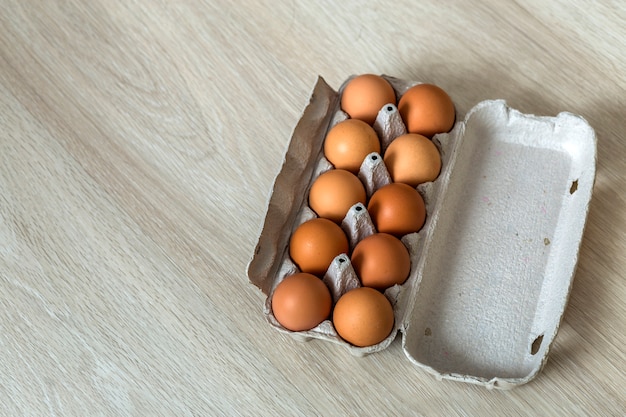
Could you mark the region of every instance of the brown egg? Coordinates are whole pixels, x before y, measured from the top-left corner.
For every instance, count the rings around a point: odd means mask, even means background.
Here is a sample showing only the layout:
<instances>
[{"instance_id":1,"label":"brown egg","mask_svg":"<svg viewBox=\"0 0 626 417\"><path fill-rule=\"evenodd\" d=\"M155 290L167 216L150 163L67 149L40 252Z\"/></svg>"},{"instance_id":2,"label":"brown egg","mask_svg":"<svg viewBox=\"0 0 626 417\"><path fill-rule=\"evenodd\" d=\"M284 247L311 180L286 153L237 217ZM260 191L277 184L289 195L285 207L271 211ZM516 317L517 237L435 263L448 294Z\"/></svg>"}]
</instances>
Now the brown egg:
<instances>
[{"instance_id":1,"label":"brown egg","mask_svg":"<svg viewBox=\"0 0 626 417\"><path fill-rule=\"evenodd\" d=\"M379 188L371 197L367 209L377 230L380 232L392 234L398 236L402 236L406 234L419 231L423 226L425 221L426 215L425 203L422 197L416 189L404 183L392 183Z\"/></svg>"},{"instance_id":2,"label":"brown egg","mask_svg":"<svg viewBox=\"0 0 626 417\"><path fill-rule=\"evenodd\" d=\"M289 246L289 253L291 258L297 266L303 272L307 272L319 276L323 276L332 262L334 258L340 254L349 252L349 244L347 236L343 231L340 226L330 220L321 218L315 218L301 224L292 234Z\"/></svg>"},{"instance_id":3,"label":"brown egg","mask_svg":"<svg viewBox=\"0 0 626 417\"><path fill-rule=\"evenodd\" d=\"M333 164L335 168L347 170L355 174L357 174L365 157L372 152L376 152L380 153L381 148L379 139L376 133L372 127L363 121L356 119L349 119L335 125L328 133L325 139L324 146L324 156Z\"/></svg>"},{"instance_id":4,"label":"brown egg","mask_svg":"<svg viewBox=\"0 0 626 417\"><path fill-rule=\"evenodd\" d=\"M360 279L363 286L370 287L382 291L394 285L404 283L409 276L411 263L409 251L405 246L398 238L386 233L376 233L361 240L355 247L352 254L351 261L357 275Z\"/></svg>"},{"instance_id":5,"label":"brown egg","mask_svg":"<svg viewBox=\"0 0 626 417\"><path fill-rule=\"evenodd\" d=\"M329 289L320 278L308 273L297 273L287 277L278 284L272 296L271 306L274 316L283 327L293 331L303 331L312 329L329 317L332 305L332 299Z\"/></svg>"},{"instance_id":6,"label":"brown egg","mask_svg":"<svg viewBox=\"0 0 626 417\"><path fill-rule=\"evenodd\" d=\"M455 110L453 102L447 93L439 87L431 84L419 84L410 88L403 94L398 103L398 109L409 133L417 133L429 137L437 133L447 132L452 129L455 119Z\"/></svg>"},{"instance_id":7,"label":"brown egg","mask_svg":"<svg viewBox=\"0 0 626 417\"><path fill-rule=\"evenodd\" d=\"M437 148L433 142L428 138L422 135L409 133L398 137L393 140L387 148L384 155L384 161L393 181L405 183L414 187L422 183L435 180L439 175L441 168L441 157Z\"/></svg>"},{"instance_id":8,"label":"brown egg","mask_svg":"<svg viewBox=\"0 0 626 417\"><path fill-rule=\"evenodd\" d=\"M322 174L314 181L309 192L309 206L316 212L318 216L329 219L337 223L341 223L347 213L352 206L359 202L366 204L366 192L363 184L357 176L348 171L341 169L332 169Z\"/></svg>"},{"instance_id":9,"label":"brown egg","mask_svg":"<svg viewBox=\"0 0 626 417\"><path fill-rule=\"evenodd\" d=\"M380 76L372 74L364 74L351 79L346 85L342 93L341 102L341 107L351 118L362 120L369 124L373 124L378 113L384 105L391 103L396 104L396 99L395 92L392 86L385 79Z\"/></svg>"},{"instance_id":10,"label":"brown egg","mask_svg":"<svg viewBox=\"0 0 626 417\"><path fill-rule=\"evenodd\" d=\"M394 322L394 314L392 305L382 293L372 288L366 287L360 287L347 292L337 301L333 313L333 324L340 337L352 344L359 347L370 346L381 342L392 333Z\"/></svg>"}]
</instances>

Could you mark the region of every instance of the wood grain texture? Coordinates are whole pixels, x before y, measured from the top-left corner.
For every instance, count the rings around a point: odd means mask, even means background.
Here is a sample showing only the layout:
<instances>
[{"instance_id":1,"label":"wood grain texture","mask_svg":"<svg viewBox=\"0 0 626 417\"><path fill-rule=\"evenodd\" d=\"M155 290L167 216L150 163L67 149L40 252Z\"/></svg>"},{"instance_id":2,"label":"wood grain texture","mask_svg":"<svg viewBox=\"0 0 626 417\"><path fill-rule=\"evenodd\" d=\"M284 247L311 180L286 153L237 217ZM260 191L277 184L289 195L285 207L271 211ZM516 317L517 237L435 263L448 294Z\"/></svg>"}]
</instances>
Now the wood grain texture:
<instances>
[{"instance_id":1,"label":"wood grain texture","mask_svg":"<svg viewBox=\"0 0 626 417\"><path fill-rule=\"evenodd\" d=\"M2 0L0 11L0 416L134 416L415 415L434 416L537 415L626 416L626 196L626 150L624 146L626 99L626 7L623 2L542 1L420 2L298 2L199 0L170 1L72 1L25 2ZM586 117L598 134L598 172L591 209L569 305L546 367L534 382L505 393L448 381L440 382L409 364L397 339L387 351L358 359L334 345L320 342L300 343L271 329L261 316L263 295L247 281L245 270L262 224L267 197L292 132L318 75L337 88L347 76L367 71L438 83L450 93L462 114L483 99L502 98L522 112L551 115L567 110Z\"/></svg>"}]
</instances>

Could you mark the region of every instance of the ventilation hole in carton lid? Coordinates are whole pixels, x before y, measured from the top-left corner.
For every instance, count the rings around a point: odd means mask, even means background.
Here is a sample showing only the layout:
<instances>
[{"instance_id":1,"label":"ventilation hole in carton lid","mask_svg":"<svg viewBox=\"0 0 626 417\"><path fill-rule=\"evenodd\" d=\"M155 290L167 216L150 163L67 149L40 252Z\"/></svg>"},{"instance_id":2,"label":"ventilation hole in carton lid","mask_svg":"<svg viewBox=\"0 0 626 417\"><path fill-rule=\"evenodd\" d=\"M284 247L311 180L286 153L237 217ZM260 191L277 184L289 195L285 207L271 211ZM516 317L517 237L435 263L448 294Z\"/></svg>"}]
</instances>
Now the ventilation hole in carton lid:
<instances>
[{"instance_id":1,"label":"ventilation hole in carton lid","mask_svg":"<svg viewBox=\"0 0 626 417\"><path fill-rule=\"evenodd\" d=\"M572 194L577 191L578 187L578 180L574 180L572 183L572 184L569 191L570 193L571 194Z\"/></svg>"},{"instance_id":2,"label":"ventilation hole in carton lid","mask_svg":"<svg viewBox=\"0 0 626 417\"><path fill-rule=\"evenodd\" d=\"M346 258L342 256L343 257L338 258L339 263L343 263L346 262Z\"/></svg>"},{"instance_id":3,"label":"ventilation hole in carton lid","mask_svg":"<svg viewBox=\"0 0 626 417\"><path fill-rule=\"evenodd\" d=\"M387 106L386 110L389 112L392 112L393 111L393 107L391 106Z\"/></svg>"},{"instance_id":4,"label":"ventilation hole in carton lid","mask_svg":"<svg viewBox=\"0 0 626 417\"><path fill-rule=\"evenodd\" d=\"M363 206L359 205L358 204L355 208L356 211L361 211L363 208Z\"/></svg>"},{"instance_id":5,"label":"ventilation hole in carton lid","mask_svg":"<svg viewBox=\"0 0 626 417\"><path fill-rule=\"evenodd\" d=\"M371 158L371 160L376 161L378 158L378 156L376 155L372 155Z\"/></svg>"},{"instance_id":6,"label":"ventilation hole in carton lid","mask_svg":"<svg viewBox=\"0 0 626 417\"><path fill-rule=\"evenodd\" d=\"M530 352L532 356L533 355L537 354L541 346L543 339L543 334L541 335L539 335L532 343Z\"/></svg>"}]
</instances>

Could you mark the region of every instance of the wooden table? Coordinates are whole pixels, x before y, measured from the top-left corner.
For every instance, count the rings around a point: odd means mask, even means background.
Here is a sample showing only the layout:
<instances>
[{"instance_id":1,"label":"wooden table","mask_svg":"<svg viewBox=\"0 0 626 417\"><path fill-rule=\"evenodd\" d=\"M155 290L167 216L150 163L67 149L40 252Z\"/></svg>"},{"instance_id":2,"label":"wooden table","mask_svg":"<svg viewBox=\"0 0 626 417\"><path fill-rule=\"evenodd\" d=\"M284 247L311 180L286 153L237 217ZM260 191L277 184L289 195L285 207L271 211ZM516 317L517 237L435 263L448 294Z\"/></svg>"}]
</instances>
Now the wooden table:
<instances>
[{"instance_id":1,"label":"wooden table","mask_svg":"<svg viewBox=\"0 0 626 417\"><path fill-rule=\"evenodd\" d=\"M623 2L544 1L420 2L290 2L174 1L27 2L3 0L0 11L0 414L8 416L277 416L288 415L403 416L626 415L626 193L625 113L626 109L626 9ZM358 359L336 345L317 341L302 344L272 329L262 316L263 294L248 282L246 272L264 216L267 198L290 137L319 74L336 89L348 75L369 72L431 82L446 88L463 114L482 99L501 98L522 112L549 115L565 110L584 116L597 131L598 165L594 194L569 305L546 367L534 381L508 392L450 381L439 381L408 363L398 340L384 351Z\"/></svg>"}]
</instances>

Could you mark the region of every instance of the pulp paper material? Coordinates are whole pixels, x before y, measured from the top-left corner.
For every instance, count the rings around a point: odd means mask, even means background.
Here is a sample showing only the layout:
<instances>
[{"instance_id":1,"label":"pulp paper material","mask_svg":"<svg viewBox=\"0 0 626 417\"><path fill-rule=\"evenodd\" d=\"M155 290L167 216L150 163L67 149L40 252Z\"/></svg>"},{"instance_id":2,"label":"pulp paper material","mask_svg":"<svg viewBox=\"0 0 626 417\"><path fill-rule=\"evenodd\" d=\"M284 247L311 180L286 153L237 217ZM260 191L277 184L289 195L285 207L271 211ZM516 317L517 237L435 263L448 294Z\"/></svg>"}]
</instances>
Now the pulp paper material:
<instances>
[{"instance_id":1,"label":"pulp paper material","mask_svg":"<svg viewBox=\"0 0 626 417\"><path fill-rule=\"evenodd\" d=\"M454 160L445 179L445 189L435 210L434 231L427 244L420 288L412 297L414 304L407 321L412 327L404 339L405 352L419 366L437 375L490 385L523 383L531 379L542 367L564 311L574 273L593 183L595 167L595 134L583 119L565 112L554 118L524 115L507 107L503 101L482 102L471 110L462 124L443 140L456 143Z\"/></svg>"},{"instance_id":2,"label":"pulp paper material","mask_svg":"<svg viewBox=\"0 0 626 417\"><path fill-rule=\"evenodd\" d=\"M263 311L272 327L301 339L316 338L340 344L357 356L384 350L401 332L403 348L410 361L439 378L455 379L491 387L508 388L527 382L536 376L545 362L565 309L574 274L595 175L596 144L594 132L582 118L565 112L553 118L525 115L509 108L504 101L486 101L478 104L447 134L436 135L433 139L442 156L442 171L436 181L417 186L426 203L427 219L422 231L404 236L402 240L411 253L411 274L404 284L389 289L384 293L393 304L396 321L391 335L378 345L362 348L351 346L338 337L329 319L308 332L291 332L281 327L271 314L271 295L274 287L285 277L298 271L288 255L289 236L298 225L316 215L307 205L308 188L317 176L333 166L322 156L323 139L329 128L347 117L339 108L339 94L319 78L310 102L296 128L269 199L267 213L254 256L248 267L248 278L268 296ZM324 278L335 300L346 291L360 285L347 255L339 255ZM363 205L353 207L341 224L353 247L359 240L375 231ZM391 181L380 155L372 154L366 158L359 174L369 194ZM397 109L391 104L381 109L374 126L384 146L405 131ZM387 77L399 96L415 83Z\"/></svg>"}]
</instances>

